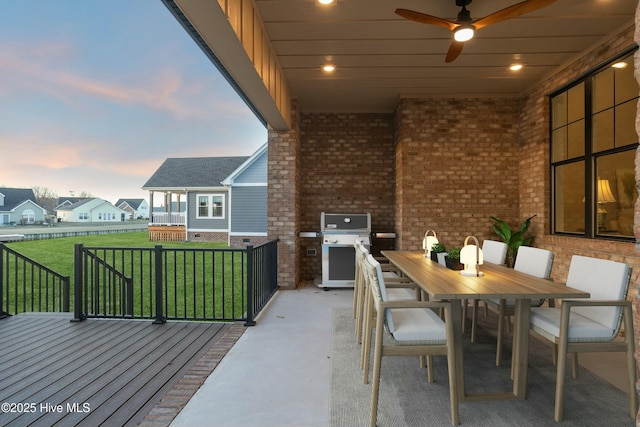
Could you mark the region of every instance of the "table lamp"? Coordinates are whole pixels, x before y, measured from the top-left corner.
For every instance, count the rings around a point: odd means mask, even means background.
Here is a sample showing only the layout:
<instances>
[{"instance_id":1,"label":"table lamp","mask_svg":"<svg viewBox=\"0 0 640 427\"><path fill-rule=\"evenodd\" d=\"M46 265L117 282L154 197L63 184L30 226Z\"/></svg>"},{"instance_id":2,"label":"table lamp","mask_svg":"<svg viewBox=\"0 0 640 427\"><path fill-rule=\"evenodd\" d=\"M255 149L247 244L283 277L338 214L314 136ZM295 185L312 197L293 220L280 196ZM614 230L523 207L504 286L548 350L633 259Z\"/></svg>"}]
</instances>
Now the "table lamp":
<instances>
[{"instance_id":1,"label":"table lamp","mask_svg":"<svg viewBox=\"0 0 640 427\"><path fill-rule=\"evenodd\" d=\"M437 238L436 233L434 230L430 229L425 232L425 234L423 240L423 248L425 252L424 255L425 258L429 258L431 253L431 249L434 244L439 243L439 241ZM430 232L434 234L430 235L429 234Z\"/></svg>"},{"instance_id":2,"label":"table lamp","mask_svg":"<svg viewBox=\"0 0 640 427\"><path fill-rule=\"evenodd\" d=\"M598 229L604 229L606 222L607 212L604 207L604 203L611 203L616 201L616 200L612 193L610 186L609 180L603 179L597 179L598 186L597 203L598 207L597 212L597 217Z\"/></svg>"},{"instance_id":3,"label":"table lamp","mask_svg":"<svg viewBox=\"0 0 640 427\"><path fill-rule=\"evenodd\" d=\"M464 265L464 269L460 271L460 274L467 276L481 276L484 274L479 269L479 265L483 264L483 255L476 237L472 236L467 236L464 242L464 245L460 252L460 262ZM471 238L476 244L467 244Z\"/></svg>"}]
</instances>

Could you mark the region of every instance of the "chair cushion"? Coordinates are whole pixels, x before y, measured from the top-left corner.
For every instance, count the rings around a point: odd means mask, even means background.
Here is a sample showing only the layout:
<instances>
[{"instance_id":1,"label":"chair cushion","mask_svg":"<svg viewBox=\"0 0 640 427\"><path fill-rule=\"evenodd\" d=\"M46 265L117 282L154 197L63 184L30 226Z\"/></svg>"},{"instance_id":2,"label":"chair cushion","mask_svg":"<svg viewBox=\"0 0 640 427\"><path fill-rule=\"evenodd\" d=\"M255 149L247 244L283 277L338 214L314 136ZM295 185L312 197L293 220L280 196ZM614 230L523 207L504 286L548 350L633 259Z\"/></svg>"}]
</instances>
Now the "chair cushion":
<instances>
[{"instance_id":1,"label":"chair cushion","mask_svg":"<svg viewBox=\"0 0 640 427\"><path fill-rule=\"evenodd\" d=\"M630 276L630 269L627 264L603 259L574 255L572 258L567 279L566 285L573 288L582 290L590 293L590 300L612 300L619 301L625 299L628 288ZM621 307L577 307L571 310L581 315L612 329L616 329L620 317Z\"/></svg>"},{"instance_id":2,"label":"chair cushion","mask_svg":"<svg viewBox=\"0 0 640 427\"><path fill-rule=\"evenodd\" d=\"M446 342L446 332L445 323L433 310L425 308L402 308L400 309L387 309L387 316L392 317L395 330L392 335L396 342L401 345L430 344L442 344Z\"/></svg>"},{"instance_id":3,"label":"chair cushion","mask_svg":"<svg viewBox=\"0 0 640 427\"><path fill-rule=\"evenodd\" d=\"M574 307L570 315L568 339L569 342L600 341L609 341L615 337L615 330L591 319L583 316L576 312ZM549 339L558 338L560 334L560 323L561 309L557 308L532 308L531 313L530 324L534 330Z\"/></svg>"},{"instance_id":4,"label":"chair cushion","mask_svg":"<svg viewBox=\"0 0 640 427\"><path fill-rule=\"evenodd\" d=\"M505 264L507 250L507 246L504 242L500 242L491 240L484 240L483 242L482 249L484 262L487 262L500 265Z\"/></svg>"},{"instance_id":5,"label":"chair cushion","mask_svg":"<svg viewBox=\"0 0 640 427\"><path fill-rule=\"evenodd\" d=\"M521 246L518 250L514 268L514 270L522 272L536 277L545 278L549 278L553 259L553 252L543 249L526 246Z\"/></svg>"},{"instance_id":6,"label":"chair cushion","mask_svg":"<svg viewBox=\"0 0 640 427\"><path fill-rule=\"evenodd\" d=\"M390 301L399 301L416 300L416 295L415 290L407 288L387 288L387 295Z\"/></svg>"}]
</instances>

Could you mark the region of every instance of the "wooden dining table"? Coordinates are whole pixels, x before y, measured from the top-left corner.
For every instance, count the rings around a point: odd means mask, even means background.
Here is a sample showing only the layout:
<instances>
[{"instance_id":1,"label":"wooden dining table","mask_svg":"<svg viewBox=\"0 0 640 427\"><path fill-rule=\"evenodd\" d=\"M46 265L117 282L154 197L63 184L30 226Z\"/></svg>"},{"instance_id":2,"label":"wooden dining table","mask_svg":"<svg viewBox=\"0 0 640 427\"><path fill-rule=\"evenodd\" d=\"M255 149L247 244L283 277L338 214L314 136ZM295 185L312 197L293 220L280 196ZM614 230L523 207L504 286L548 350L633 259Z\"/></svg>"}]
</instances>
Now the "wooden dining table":
<instances>
[{"instance_id":1,"label":"wooden dining table","mask_svg":"<svg viewBox=\"0 0 640 427\"><path fill-rule=\"evenodd\" d=\"M482 276L466 276L457 271L449 269L425 257L423 251L399 251L383 250L382 255L419 286L433 300L447 300L452 302L453 334L453 343L456 367L458 373L455 388L459 401L526 399L527 377L531 299L546 298L572 299L579 298L589 298L589 293L568 287L564 284L526 274L504 266L487 263L479 266ZM462 310L462 300L511 299L515 300L512 368L513 390L504 392L465 392L464 380Z\"/></svg>"}]
</instances>

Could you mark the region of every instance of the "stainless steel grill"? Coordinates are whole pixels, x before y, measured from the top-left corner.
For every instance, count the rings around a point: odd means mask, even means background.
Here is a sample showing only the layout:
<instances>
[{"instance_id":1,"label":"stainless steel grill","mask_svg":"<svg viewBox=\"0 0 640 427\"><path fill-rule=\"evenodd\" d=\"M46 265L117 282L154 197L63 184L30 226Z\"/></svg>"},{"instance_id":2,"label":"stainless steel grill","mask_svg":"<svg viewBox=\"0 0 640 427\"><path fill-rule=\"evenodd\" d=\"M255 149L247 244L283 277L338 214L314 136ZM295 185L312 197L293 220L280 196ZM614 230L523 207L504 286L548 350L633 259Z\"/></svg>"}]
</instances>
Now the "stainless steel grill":
<instances>
[{"instance_id":1,"label":"stainless steel grill","mask_svg":"<svg viewBox=\"0 0 640 427\"><path fill-rule=\"evenodd\" d=\"M322 251L322 282L317 286L324 287L353 287L355 278L355 255L354 244L356 239L361 239L364 245L369 246L371 242L371 218L369 213L328 213L322 212L321 217Z\"/></svg>"}]
</instances>

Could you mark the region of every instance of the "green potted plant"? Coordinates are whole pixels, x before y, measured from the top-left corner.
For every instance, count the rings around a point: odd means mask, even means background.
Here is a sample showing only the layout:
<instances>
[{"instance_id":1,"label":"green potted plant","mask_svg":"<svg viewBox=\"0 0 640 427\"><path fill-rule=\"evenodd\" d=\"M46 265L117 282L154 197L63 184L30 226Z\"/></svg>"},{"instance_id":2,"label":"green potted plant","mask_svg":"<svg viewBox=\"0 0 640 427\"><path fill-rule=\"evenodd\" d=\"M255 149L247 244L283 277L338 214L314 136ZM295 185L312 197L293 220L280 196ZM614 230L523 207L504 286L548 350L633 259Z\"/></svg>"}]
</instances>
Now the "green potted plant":
<instances>
[{"instance_id":1,"label":"green potted plant","mask_svg":"<svg viewBox=\"0 0 640 427\"><path fill-rule=\"evenodd\" d=\"M453 270L463 270L464 266L460 261L460 253L461 247L453 247L447 252L446 263L447 267Z\"/></svg>"},{"instance_id":2,"label":"green potted plant","mask_svg":"<svg viewBox=\"0 0 640 427\"><path fill-rule=\"evenodd\" d=\"M444 244L442 243L436 243L432 245L431 250L431 260L438 263L438 259L437 254L440 253L444 253L446 252L446 248Z\"/></svg>"},{"instance_id":3,"label":"green potted plant","mask_svg":"<svg viewBox=\"0 0 640 427\"><path fill-rule=\"evenodd\" d=\"M493 230L503 241L507 246L507 257L506 262L508 267L513 267L518 249L521 246L529 246L534 236L524 237L530 225L531 221L536 215L533 215L525 220L517 230L512 230L506 222L496 217L491 216Z\"/></svg>"}]
</instances>

